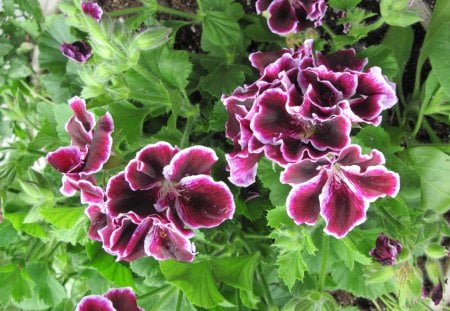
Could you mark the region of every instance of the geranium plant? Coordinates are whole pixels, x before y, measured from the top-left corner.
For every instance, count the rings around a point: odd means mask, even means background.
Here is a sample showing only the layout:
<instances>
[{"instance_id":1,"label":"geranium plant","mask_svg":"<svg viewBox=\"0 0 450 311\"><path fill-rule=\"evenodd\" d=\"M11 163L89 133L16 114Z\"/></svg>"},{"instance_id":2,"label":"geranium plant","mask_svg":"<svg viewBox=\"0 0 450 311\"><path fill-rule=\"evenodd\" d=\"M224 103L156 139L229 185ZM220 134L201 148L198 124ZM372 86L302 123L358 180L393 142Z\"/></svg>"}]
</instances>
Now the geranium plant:
<instances>
[{"instance_id":1,"label":"geranium plant","mask_svg":"<svg viewBox=\"0 0 450 311\"><path fill-rule=\"evenodd\" d=\"M199 0L167 5L166 1L144 0L129 7L112 8L106 1L59 0L57 11L49 15L37 1L8 0L0 3L2 15L0 26L0 111L2 140L0 162L0 308L7 310L428 310L446 305L450 194L449 102L450 4L447 0L258 0L253 2L232 0Z\"/></svg>"}]
</instances>

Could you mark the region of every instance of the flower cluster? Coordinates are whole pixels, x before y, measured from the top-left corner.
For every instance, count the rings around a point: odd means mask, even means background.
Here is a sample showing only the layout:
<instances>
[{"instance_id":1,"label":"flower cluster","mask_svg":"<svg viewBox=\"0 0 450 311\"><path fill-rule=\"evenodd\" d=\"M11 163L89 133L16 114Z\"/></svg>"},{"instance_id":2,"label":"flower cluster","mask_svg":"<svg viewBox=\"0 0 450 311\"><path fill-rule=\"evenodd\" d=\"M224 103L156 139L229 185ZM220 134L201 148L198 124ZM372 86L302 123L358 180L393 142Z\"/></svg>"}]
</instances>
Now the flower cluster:
<instances>
[{"instance_id":1,"label":"flower cluster","mask_svg":"<svg viewBox=\"0 0 450 311\"><path fill-rule=\"evenodd\" d=\"M268 25L271 31L280 35L286 35L292 32L296 33L310 27L317 27L321 25L327 8L325 0L256 0L256 9L259 14L267 12L268 18Z\"/></svg>"},{"instance_id":2,"label":"flower cluster","mask_svg":"<svg viewBox=\"0 0 450 311\"><path fill-rule=\"evenodd\" d=\"M126 288L113 288L109 290L103 295L91 295L83 297L77 306L75 310L78 311L93 311L91 310L100 311L143 311L143 309L137 306L136 297L132 289L128 287Z\"/></svg>"},{"instance_id":3,"label":"flower cluster","mask_svg":"<svg viewBox=\"0 0 450 311\"><path fill-rule=\"evenodd\" d=\"M190 261L194 259L195 249L189 240L194 234L192 229L215 227L233 216L235 208L232 194L224 183L214 181L210 175L212 166L218 159L214 151L208 147L195 146L182 150L163 142L147 146L137 153L136 158L130 161L124 171L110 178L105 191L95 183L94 173L99 172L110 156L112 141L113 122L108 112L101 117L96 127L93 113L87 112L84 100L74 97L68 102L74 113L65 126L71 138L71 146L59 148L47 156L48 163L64 174L61 192L66 195L72 195L79 190L82 203L89 204L86 213L90 220L89 237L102 242L104 249L121 260L134 260L143 256L152 256L159 260L171 258L182 261Z\"/></svg>"},{"instance_id":4,"label":"flower cluster","mask_svg":"<svg viewBox=\"0 0 450 311\"><path fill-rule=\"evenodd\" d=\"M394 265L396 262L398 254L402 251L402 245L398 240L394 240L388 237L382 232L376 239L376 246L368 253L376 260L383 265Z\"/></svg>"},{"instance_id":5,"label":"flower cluster","mask_svg":"<svg viewBox=\"0 0 450 311\"><path fill-rule=\"evenodd\" d=\"M84 100L78 97L74 97L69 100L69 105L74 114L65 125L65 129L71 138L71 146L58 148L57 150L48 154L47 159L48 163L63 174L63 185L60 190L65 196L71 196L80 190L82 203L95 204L103 201L103 190L96 185L94 174L100 171L110 155L112 144L112 139L111 135L114 129L112 117L108 112L100 118L96 125L94 115L86 110L86 105Z\"/></svg>"},{"instance_id":6,"label":"flower cluster","mask_svg":"<svg viewBox=\"0 0 450 311\"><path fill-rule=\"evenodd\" d=\"M239 87L230 95L222 98L229 116L226 126L226 134L233 142L234 150L226 156L230 171L230 179L235 185L247 187L255 181L258 161L262 155L286 168L280 181L294 186L288 198L287 206L289 214L298 223L314 224L319 214L327 221L326 232L342 238L355 226L364 221L368 204L377 198L387 195L394 196L398 191L399 179L397 174L388 171L383 167L384 159L381 153L373 150L370 156L364 156L358 147L349 145L351 125L363 123L377 125L381 122L381 112L396 104L395 85L383 76L379 67L372 67L364 70L367 60L357 58L353 49L343 50L327 55L319 53L313 55L312 40L308 40L297 50L284 49L280 51L267 53L257 52L250 56L251 63L261 74L261 78L252 84Z\"/></svg>"},{"instance_id":7,"label":"flower cluster","mask_svg":"<svg viewBox=\"0 0 450 311\"><path fill-rule=\"evenodd\" d=\"M58 47L63 55L72 60L79 63L85 63L92 55L92 50L88 43L87 43L82 40L80 40L70 43L64 42ZM92 2L87 2L81 1L81 9L83 13L92 18L97 22L100 22L103 12L102 8L96 3Z\"/></svg>"},{"instance_id":8,"label":"flower cluster","mask_svg":"<svg viewBox=\"0 0 450 311\"><path fill-rule=\"evenodd\" d=\"M209 228L217 226L227 219L232 219L235 208L232 194L224 183L214 181L210 175L211 168L218 158L211 148L196 146L180 150L163 141L145 147L137 153L136 158L130 161L124 170L110 179L106 189L106 202L104 211L101 207L93 205L88 209L88 214L93 224L90 231L90 237L101 241L106 251L117 256L118 260L133 260L146 255L162 260L170 258L182 261L193 261L195 250L189 239L194 235L192 228Z\"/></svg>"}]
</instances>

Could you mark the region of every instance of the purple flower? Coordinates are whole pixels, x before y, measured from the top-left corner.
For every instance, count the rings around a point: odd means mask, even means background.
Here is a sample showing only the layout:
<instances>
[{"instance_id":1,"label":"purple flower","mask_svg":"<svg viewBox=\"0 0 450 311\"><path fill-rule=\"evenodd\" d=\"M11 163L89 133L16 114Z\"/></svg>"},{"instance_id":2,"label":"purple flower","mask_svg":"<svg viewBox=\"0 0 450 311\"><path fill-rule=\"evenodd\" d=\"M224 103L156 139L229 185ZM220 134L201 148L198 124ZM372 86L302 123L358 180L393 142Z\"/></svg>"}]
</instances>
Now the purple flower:
<instances>
[{"instance_id":1,"label":"purple flower","mask_svg":"<svg viewBox=\"0 0 450 311\"><path fill-rule=\"evenodd\" d=\"M226 156L230 173L230 179L236 186L248 186L255 181L258 160L263 155L282 166L299 161L305 158L317 159L330 152L337 153L350 142L349 136L352 124L366 123L376 125L381 122L381 112L393 106L397 101L394 84L385 78L378 67L372 67L364 71L367 60L357 59L353 49L340 51L329 55L318 53L315 61L312 51L312 40L307 40L298 50L284 49L280 51L267 53L257 52L250 55L251 64L260 71L261 77L252 84L239 87L229 96L223 96L222 99L229 116L226 126L226 136L232 140L234 147L233 151Z\"/></svg>"},{"instance_id":2,"label":"purple flower","mask_svg":"<svg viewBox=\"0 0 450 311\"><path fill-rule=\"evenodd\" d=\"M330 154L318 159L304 159L295 163L287 165L281 175L280 179L282 183L293 185L287 199L287 211L289 216L298 224L314 225L320 213L326 222L325 232L338 238L342 238L352 229L365 221L366 213L370 203L381 197L388 196L395 196L399 190L399 175L384 168L384 156L378 151L374 150L368 155L362 155L360 146L350 145L342 149L339 155Z\"/></svg>"},{"instance_id":3,"label":"purple flower","mask_svg":"<svg viewBox=\"0 0 450 311\"><path fill-rule=\"evenodd\" d=\"M398 254L402 251L402 246L398 240L394 240L388 237L382 232L376 239L376 246L368 253L373 257L382 265L395 265Z\"/></svg>"},{"instance_id":4,"label":"purple flower","mask_svg":"<svg viewBox=\"0 0 450 311\"><path fill-rule=\"evenodd\" d=\"M91 17L98 22L100 22L103 12L102 8L96 3L92 2L86 2L82 1L81 4L81 8L83 12L87 15Z\"/></svg>"},{"instance_id":5,"label":"purple flower","mask_svg":"<svg viewBox=\"0 0 450 311\"><path fill-rule=\"evenodd\" d=\"M83 297L77 306L75 311L143 311L143 309L137 306L136 296L131 288L127 287L128 288L113 288L109 290L103 295L91 295Z\"/></svg>"},{"instance_id":6,"label":"purple flower","mask_svg":"<svg viewBox=\"0 0 450 311\"><path fill-rule=\"evenodd\" d=\"M63 185L61 189L62 193L68 196L72 195L77 191L81 191L81 198L83 203L91 203L95 204L103 202L103 190L99 187L95 186L95 179L92 175L100 171L104 164L108 159L110 155L112 144L111 134L113 130L113 120L108 112L100 118L96 126L94 115L86 110L86 105L84 100L78 97L74 97L69 100L69 105L75 114L67 122L65 128L71 138L71 146L58 148L57 150L48 154L47 159L48 163L63 174Z\"/></svg>"},{"instance_id":7,"label":"purple flower","mask_svg":"<svg viewBox=\"0 0 450 311\"><path fill-rule=\"evenodd\" d=\"M217 226L227 219L232 219L235 208L232 194L224 183L214 181L210 175L212 166L217 160L217 156L211 148L196 146L180 150L163 141L146 147L137 153L136 158L130 161L125 170L114 176L109 180L106 191L105 212L95 205L89 208L88 215L91 220L90 237L102 241L105 250L117 256L119 260L131 260L148 255L160 260L171 258L182 261L193 261L195 249L188 239L193 236L192 228L209 228Z\"/></svg>"},{"instance_id":8,"label":"purple flower","mask_svg":"<svg viewBox=\"0 0 450 311\"><path fill-rule=\"evenodd\" d=\"M90 46L85 42L81 40L70 43L62 43L59 48L62 54L72 60L79 63L85 63L92 55L92 50Z\"/></svg>"},{"instance_id":9,"label":"purple flower","mask_svg":"<svg viewBox=\"0 0 450 311\"><path fill-rule=\"evenodd\" d=\"M440 304L440 303L443 297L443 287L441 282L437 282L439 283L435 286L433 288L431 292L431 298L435 306L436 305Z\"/></svg>"},{"instance_id":10,"label":"purple flower","mask_svg":"<svg viewBox=\"0 0 450 311\"><path fill-rule=\"evenodd\" d=\"M268 25L271 31L281 35L285 35L294 32L296 33L310 27L317 27L321 25L327 8L325 0L256 0L256 9L259 14L268 11Z\"/></svg>"}]
</instances>

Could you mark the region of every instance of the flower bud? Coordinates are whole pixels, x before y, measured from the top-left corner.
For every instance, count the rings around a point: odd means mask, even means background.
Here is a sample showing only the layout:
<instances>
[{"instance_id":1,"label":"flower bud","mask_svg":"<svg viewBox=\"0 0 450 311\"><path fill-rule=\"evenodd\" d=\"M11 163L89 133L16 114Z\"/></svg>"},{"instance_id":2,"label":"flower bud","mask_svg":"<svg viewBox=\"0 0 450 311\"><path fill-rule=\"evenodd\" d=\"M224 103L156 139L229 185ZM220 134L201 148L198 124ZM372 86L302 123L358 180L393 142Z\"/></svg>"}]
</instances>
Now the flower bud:
<instances>
[{"instance_id":1,"label":"flower bud","mask_svg":"<svg viewBox=\"0 0 450 311\"><path fill-rule=\"evenodd\" d=\"M398 240L394 240L389 238L382 232L378 237L376 241L376 246L368 253L373 257L382 265L394 265L396 262L398 254L402 251L402 246Z\"/></svg>"}]
</instances>

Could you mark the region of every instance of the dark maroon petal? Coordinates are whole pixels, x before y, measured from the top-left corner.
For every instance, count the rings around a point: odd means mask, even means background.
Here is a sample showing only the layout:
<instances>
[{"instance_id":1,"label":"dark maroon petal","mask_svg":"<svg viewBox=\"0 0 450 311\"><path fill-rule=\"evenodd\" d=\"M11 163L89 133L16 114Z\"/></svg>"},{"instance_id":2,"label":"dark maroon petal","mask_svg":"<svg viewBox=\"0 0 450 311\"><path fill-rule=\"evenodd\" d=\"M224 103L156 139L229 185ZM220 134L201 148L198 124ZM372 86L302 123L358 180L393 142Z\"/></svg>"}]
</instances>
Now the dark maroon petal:
<instances>
[{"instance_id":1,"label":"dark maroon petal","mask_svg":"<svg viewBox=\"0 0 450 311\"><path fill-rule=\"evenodd\" d=\"M86 207L85 214L87 215L91 222L88 230L88 237L94 240L101 241L101 237L99 235L98 231L104 228L107 224L107 215L102 212L100 207L96 205L90 205L87 209Z\"/></svg>"},{"instance_id":2,"label":"dark maroon petal","mask_svg":"<svg viewBox=\"0 0 450 311\"><path fill-rule=\"evenodd\" d=\"M133 218L136 221L141 221L146 217L157 213L154 206L158 198L160 188L156 187L150 190L138 191L133 191L125 179L125 173L123 171L110 179L107 185L106 194L107 199L106 203L106 207L109 213L113 218L121 214L126 214Z\"/></svg>"},{"instance_id":3,"label":"dark maroon petal","mask_svg":"<svg viewBox=\"0 0 450 311\"><path fill-rule=\"evenodd\" d=\"M90 132L93 128L95 124L95 119L94 114L88 111L87 112L85 100L76 96L69 99L68 103L74 113L74 117L81 122L82 125L86 132Z\"/></svg>"},{"instance_id":4,"label":"dark maroon petal","mask_svg":"<svg viewBox=\"0 0 450 311\"><path fill-rule=\"evenodd\" d=\"M320 212L320 205L319 196L327 179L326 171L315 178L309 181L293 187L288 196L286 202L287 212L289 216L294 220L296 224L301 224L305 223L309 225L315 224Z\"/></svg>"},{"instance_id":5,"label":"dark maroon petal","mask_svg":"<svg viewBox=\"0 0 450 311\"><path fill-rule=\"evenodd\" d=\"M230 172L230 176L229 179L234 185L242 187L246 187L254 183L256 179L256 175L258 163L262 153L250 153L247 151L242 151L229 154L226 154L226 160L228 164Z\"/></svg>"},{"instance_id":6,"label":"dark maroon petal","mask_svg":"<svg viewBox=\"0 0 450 311\"><path fill-rule=\"evenodd\" d=\"M347 50L342 50L326 55L324 55L318 51L317 56L317 61L318 65L324 65L331 70L337 72L342 72L346 70L351 70L361 72L365 66L368 62L367 58L360 59L356 57L356 53L354 49L345 49Z\"/></svg>"},{"instance_id":7,"label":"dark maroon petal","mask_svg":"<svg viewBox=\"0 0 450 311\"><path fill-rule=\"evenodd\" d=\"M135 191L142 190L146 190L150 189L154 187L161 181L163 176L154 171L152 166L148 165L142 165L143 163L136 160L131 160L128 164L125 169L125 178L129 184L130 188ZM146 168L145 172L139 171L138 167L144 167Z\"/></svg>"},{"instance_id":8,"label":"dark maroon petal","mask_svg":"<svg viewBox=\"0 0 450 311\"><path fill-rule=\"evenodd\" d=\"M383 165L385 162L384 155L377 150L372 150L369 155L362 155L362 151L360 145L349 145L342 149L336 162L343 166L347 166L356 165L361 168L360 172L365 172L369 166Z\"/></svg>"},{"instance_id":9,"label":"dark maroon petal","mask_svg":"<svg viewBox=\"0 0 450 311\"><path fill-rule=\"evenodd\" d=\"M347 184L336 176L332 176L325 185L322 193L320 197L321 205L321 214L327 224L325 230L325 232L338 238L344 237L351 229L365 221L366 213L369 203L363 199L360 195L352 191Z\"/></svg>"},{"instance_id":10,"label":"dark maroon petal","mask_svg":"<svg viewBox=\"0 0 450 311\"><path fill-rule=\"evenodd\" d=\"M113 131L113 121L111 116L108 112L100 118L98 122L88 151L83 169L83 174L92 174L100 171L103 165L108 159L110 155L112 144L112 139L111 134Z\"/></svg>"},{"instance_id":11,"label":"dark maroon petal","mask_svg":"<svg viewBox=\"0 0 450 311\"><path fill-rule=\"evenodd\" d=\"M273 0L257 0L255 5L256 7L256 12L259 14L266 10L269 6L272 1Z\"/></svg>"},{"instance_id":12,"label":"dark maroon petal","mask_svg":"<svg viewBox=\"0 0 450 311\"><path fill-rule=\"evenodd\" d=\"M174 259L179 261L192 262L194 258L195 251L190 241L172 225L170 223L164 224L161 222L155 222L145 241L145 250L148 255L152 256L158 260Z\"/></svg>"},{"instance_id":13,"label":"dark maroon petal","mask_svg":"<svg viewBox=\"0 0 450 311\"><path fill-rule=\"evenodd\" d=\"M210 175L212 166L218 159L218 158L213 149L202 146L193 146L182 150L175 154L169 165L164 168L163 173L166 179L173 181L178 181L187 176L203 174Z\"/></svg>"},{"instance_id":14,"label":"dark maroon petal","mask_svg":"<svg viewBox=\"0 0 450 311\"><path fill-rule=\"evenodd\" d=\"M88 44L81 40L70 43L62 43L59 48L62 54L72 60L79 63L84 63L92 56L92 52L91 48Z\"/></svg>"},{"instance_id":15,"label":"dark maroon petal","mask_svg":"<svg viewBox=\"0 0 450 311\"><path fill-rule=\"evenodd\" d=\"M380 264L385 265L395 265L396 261L398 255L402 249L402 246L398 240L394 240L389 238L382 232L377 238L376 242L376 246L368 253L377 260Z\"/></svg>"},{"instance_id":16,"label":"dark maroon petal","mask_svg":"<svg viewBox=\"0 0 450 311\"><path fill-rule=\"evenodd\" d=\"M68 133L71 138L71 145L77 147L85 154L87 151L87 146L91 143L92 139L92 131L86 131L82 123L74 116L72 116L65 125L65 129Z\"/></svg>"},{"instance_id":17,"label":"dark maroon petal","mask_svg":"<svg viewBox=\"0 0 450 311\"><path fill-rule=\"evenodd\" d=\"M367 96L379 95L378 101L381 106L383 110L390 108L397 103L398 100L396 96L395 89L395 84L387 79L381 72L381 68L377 67L372 67L365 73L359 74L358 79L358 84L357 93Z\"/></svg>"},{"instance_id":18,"label":"dark maroon petal","mask_svg":"<svg viewBox=\"0 0 450 311\"><path fill-rule=\"evenodd\" d=\"M271 31L278 34L284 35L289 33L295 30L298 22L295 10L291 4L289 0L273 0L268 8L269 16L268 21L268 25Z\"/></svg>"},{"instance_id":19,"label":"dark maroon petal","mask_svg":"<svg viewBox=\"0 0 450 311\"><path fill-rule=\"evenodd\" d=\"M298 162L286 165L284 170L281 174L280 178L280 182L286 184L294 185L304 183L316 177L321 171L321 167L329 167L330 163L328 159L324 157L324 158L314 161L310 159L305 159Z\"/></svg>"},{"instance_id":20,"label":"dark maroon petal","mask_svg":"<svg viewBox=\"0 0 450 311\"><path fill-rule=\"evenodd\" d=\"M270 52L259 52L251 53L249 57L250 62L253 67L259 70L260 74L261 74L265 71L264 70L269 64L273 63L278 59L284 54L287 53L292 54L292 50L288 49L281 49L281 50Z\"/></svg>"},{"instance_id":21,"label":"dark maroon petal","mask_svg":"<svg viewBox=\"0 0 450 311\"><path fill-rule=\"evenodd\" d=\"M195 235L194 232L185 225L178 215L175 209L170 208L166 208L166 215L167 221L171 223L177 230L187 238L191 238Z\"/></svg>"},{"instance_id":22,"label":"dark maroon petal","mask_svg":"<svg viewBox=\"0 0 450 311\"><path fill-rule=\"evenodd\" d=\"M86 204L100 204L104 202L104 193L102 188L93 184L93 183L87 180L81 180L78 182L78 186L80 190L80 197L81 203Z\"/></svg>"},{"instance_id":23,"label":"dark maroon petal","mask_svg":"<svg viewBox=\"0 0 450 311\"><path fill-rule=\"evenodd\" d=\"M431 298L435 306L436 305L440 304L440 303L443 297L443 287L440 281L439 282L432 290L431 293Z\"/></svg>"},{"instance_id":24,"label":"dark maroon petal","mask_svg":"<svg viewBox=\"0 0 450 311\"><path fill-rule=\"evenodd\" d=\"M113 288L107 291L103 296L110 300L113 304L114 308L118 311L140 311L141 309L137 306L136 297L133 291L130 287L125 288Z\"/></svg>"},{"instance_id":25,"label":"dark maroon petal","mask_svg":"<svg viewBox=\"0 0 450 311\"><path fill-rule=\"evenodd\" d=\"M82 1L81 4L81 8L83 12L87 15L91 17L98 22L100 21L103 14L103 10L102 9L97 3L91 2L86 2Z\"/></svg>"},{"instance_id":26,"label":"dark maroon petal","mask_svg":"<svg viewBox=\"0 0 450 311\"><path fill-rule=\"evenodd\" d=\"M56 151L48 153L47 158L48 163L60 172L65 173L69 173L78 171L82 165L81 154L79 148L75 147L59 147Z\"/></svg>"},{"instance_id":27,"label":"dark maroon petal","mask_svg":"<svg viewBox=\"0 0 450 311\"><path fill-rule=\"evenodd\" d=\"M221 182L215 182L210 176L202 175L183 177L178 186L179 192L179 196L175 205L177 213L183 222L192 228L209 228L217 226L226 220L232 218L235 208L233 196L225 183Z\"/></svg>"},{"instance_id":28,"label":"dark maroon petal","mask_svg":"<svg viewBox=\"0 0 450 311\"><path fill-rule=\"evenodd\" d=\"M324 150L329 149L335 151L339 151L343 148L350 143L350 139L351 123L346 117L342 116L336 116L322 121L318 121L313 125L314 131L313 135L308 139L314 147L319 150Z\"/></svg>"},{"instance_id":29,"label":"dark maroon petal","mask_svg":"<svg viewBox=\"0 0 450 311\"><path fill-rule=\"evenodd\" d=\"M302 2L304 7L305 7L307 14L306 18L311 21L314 21L314 27L318 27L322 24L322 20L324 16L327 9L326 5L325 0L303 0Z\"/></svg>"},{"instance_id":30,"label":"dark maroon petal","mask_svg":"<svg viewBox=\"0 0 450 311\"><path fill-rule=\"evenodd\" d=\"M372 201L379 197L383 197L387 195L393 197L397 195L400 186L399 175L393 172L388 171L384 166L377 166L373 167L369 167L364 173L360 173L359 169L354 171L353 167L341 167L341 171L347 179L351 182L358 193L368 200Z\"/></svg>"},{"instance_id":31,"label":"dark maroon petal","mask_svg":"<svg viewBox=\"0 0 450 311\"><path fill-rule=\"evenodd\" d=\"M350 111L346 113L350 119L353 123L359 123L363 122L374 125L379 125L381 122L381 118L380 114L383 109L381 102L384 95L374 95L369 97L357 98L353 99L339 103L339 106L343 108L344 111L347 106Z\"/></svg>"},{"instance_id":32,"label":"dark maroon petal","mask_svg":"<svg viewBox=\"0 0 450 311\"><path fill-rule=\"evenodd\" d=\"M82 298L75 310L78 311L116 311L111 301L104 297L96 295L90 295Z\"/></svg>"}]
</instances>

